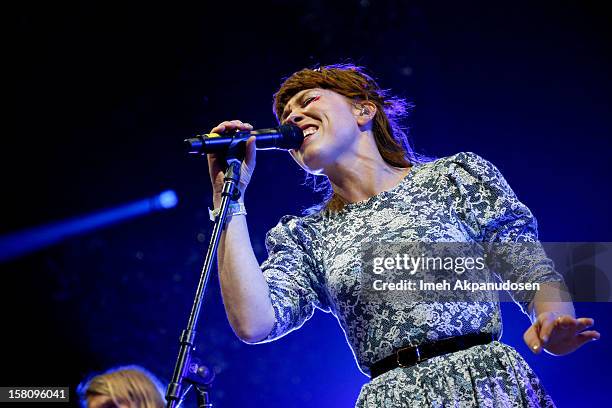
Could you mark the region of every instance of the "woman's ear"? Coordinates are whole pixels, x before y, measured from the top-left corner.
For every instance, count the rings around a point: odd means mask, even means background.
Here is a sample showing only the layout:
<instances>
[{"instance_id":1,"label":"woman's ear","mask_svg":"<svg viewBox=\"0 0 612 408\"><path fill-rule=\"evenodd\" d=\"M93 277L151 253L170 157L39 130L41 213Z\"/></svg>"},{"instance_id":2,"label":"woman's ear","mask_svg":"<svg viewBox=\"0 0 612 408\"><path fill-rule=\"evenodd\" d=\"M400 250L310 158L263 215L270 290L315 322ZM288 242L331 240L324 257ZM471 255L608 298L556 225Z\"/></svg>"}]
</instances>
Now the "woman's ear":
<instances>
[{"instance_id":1,"label":"woman's ear","mask_svg":"<svg viewBox=\"0 0 612 408\"><path fill-rule=\"evenodd\" d=\"M360 127L368 125L374 118L377 112L377 108L375 104L371 102L366 100L355 104L357 122Z\"/></svg>"}]
</instances>

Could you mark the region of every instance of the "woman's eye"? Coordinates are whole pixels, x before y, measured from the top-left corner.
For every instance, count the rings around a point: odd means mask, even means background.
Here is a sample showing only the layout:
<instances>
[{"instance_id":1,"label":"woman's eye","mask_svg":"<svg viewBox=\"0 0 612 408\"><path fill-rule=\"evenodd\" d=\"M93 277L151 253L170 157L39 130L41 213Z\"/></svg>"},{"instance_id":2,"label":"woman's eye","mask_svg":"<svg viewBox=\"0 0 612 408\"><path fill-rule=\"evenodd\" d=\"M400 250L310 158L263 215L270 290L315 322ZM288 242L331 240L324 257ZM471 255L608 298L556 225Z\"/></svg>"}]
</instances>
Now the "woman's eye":
<instances>
[{"instance_id":1,"label":"woman's eye","mask_svg":"<svg viewBox=\"0 0 612 408\"><path fill-rule=\"evenodd\" d=\"M302 108L304 108L309 104L314 101L319 99L319 96L310 96L312 97L308 97L302 104Z\"/></svg>"}]
</instances>

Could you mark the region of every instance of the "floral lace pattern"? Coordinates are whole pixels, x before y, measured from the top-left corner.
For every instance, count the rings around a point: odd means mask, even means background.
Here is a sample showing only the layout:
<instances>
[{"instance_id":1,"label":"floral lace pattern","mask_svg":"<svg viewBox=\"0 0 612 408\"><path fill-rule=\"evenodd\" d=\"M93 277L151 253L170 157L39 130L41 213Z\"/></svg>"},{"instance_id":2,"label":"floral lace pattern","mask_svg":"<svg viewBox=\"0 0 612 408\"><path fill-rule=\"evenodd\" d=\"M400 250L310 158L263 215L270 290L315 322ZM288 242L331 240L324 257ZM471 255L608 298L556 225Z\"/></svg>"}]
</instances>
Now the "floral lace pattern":
<instances>
[{"instance_id":1,"label":"floral lace pattern","mask_svg":"<svg viewBox=\"0 0 612 408\"><path fill-rule=\"evenodd\" d=\"M360 408L401 407L457 407L465 408L482 407L489 408L554 407L554 403L544 391L539 380L521 356L512 348L499 342L494 342L487 345L478 346L447 355L436 357L409 368L398 368L381 375L363 387L356 405Z\"/></svg>"},{"instance_id":2,"label":"floral lace pattern","mask_svg":"<svg viewBox=\"0 0 612 408\"><path fill-rule=\"evenodd\" d=\"M284 216L265 238L269 256L261 267L268 284L277 322L264 342L271 341L298 328L311 317L316 308L332 313L338 320L362 372L369 374L369 366L400 348L448 337L477 332L501 333L499 302L428 303L366 302L360 297L361 279L360 250L363 244L398 242L537 242L537 223L529 209L520 202L496 167L474 153L461 153L415 166L397 186L362 202L349 204L337 215L322 212L302 217ZM453 401L467 401L452 406L473 406L475 400L482 406L506 406L491 401L514 401L522 395L524 400L542 401L543 405L552 404L527 364L508 346L495 342L450 355L437 357L410 369L396 369L379 377L363 387L357 405L361 407L444 406ZM507 256L512 265L505 279L541 282L561 280L550 260L543 255L540 259ZM521 298L520 306L525 312L530 299ZM475 348L485 351L477 354Z\"/></svg>"}]
</instances>

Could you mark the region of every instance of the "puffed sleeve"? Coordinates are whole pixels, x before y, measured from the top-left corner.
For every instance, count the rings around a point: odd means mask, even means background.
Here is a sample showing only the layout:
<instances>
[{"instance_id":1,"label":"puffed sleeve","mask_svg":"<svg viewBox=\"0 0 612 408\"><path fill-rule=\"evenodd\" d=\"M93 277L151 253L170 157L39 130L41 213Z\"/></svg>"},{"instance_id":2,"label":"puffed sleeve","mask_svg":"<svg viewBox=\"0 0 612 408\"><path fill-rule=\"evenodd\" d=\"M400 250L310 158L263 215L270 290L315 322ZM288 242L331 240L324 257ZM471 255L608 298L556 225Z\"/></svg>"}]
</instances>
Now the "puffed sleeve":
<instances>
[{"instance_id":1,"label":"puffed sleeve","mask_svg":"<svg viewBox=\"0 0 612 408\"><path fill-rule=\"evenodd\" d=\"M270 230L266 237L266 246L268 253L268 258L261 264L261 269L269 287L270 298L275 314L275 323L269 335L260 342L267 342L277 339L302 326L313 315L315 307L325 311L330 310L322 269L316 262L313 250L313 242L316 238L313 231L299 218L291 216L284 216L275 227Z\"/></svg>"},{"instance_id":2,"label":"puffed sleeve","mask_svg":"<svg viewBox=\"0 0 612 408\"><path fill-rule=\"evenodd\" d=\"M454 199L457 211L461 213L475 241L492 244L491 248L495 248L493 270L500 275L501 279L512 282L539 283L564 281L562 277L555 269L553 262L548 258L538 239L537 221L527 206L520 202L498 169L490 162L471 152L464 152L451 157L448 163L448 176L454 188ZM536 292L530 291L511 291L511 295L523 312L528 313L527 308Z\"/></svg>"}]
</instances>

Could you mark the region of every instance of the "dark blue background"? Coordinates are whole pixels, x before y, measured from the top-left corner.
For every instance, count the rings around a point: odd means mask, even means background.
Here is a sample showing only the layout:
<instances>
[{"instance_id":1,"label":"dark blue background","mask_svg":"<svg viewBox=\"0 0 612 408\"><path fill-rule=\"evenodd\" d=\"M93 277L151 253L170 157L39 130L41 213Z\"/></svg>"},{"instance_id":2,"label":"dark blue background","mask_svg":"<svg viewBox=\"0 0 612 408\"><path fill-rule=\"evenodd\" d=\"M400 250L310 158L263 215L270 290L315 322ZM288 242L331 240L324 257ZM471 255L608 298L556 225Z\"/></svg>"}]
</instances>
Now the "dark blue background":
<instances>
[{"instance_id":1,"label":"dark blue background","mask_svg":"<svg viewBox=\"0 0 612 408\"><path fill-rule=\"evenodd\" d=\"M201 5L110 1L24 3L8 12L10 23L3 65L10 70L6 132L3 138L3 210L1 234L150 196L170 187L181 199L177 208L82 236L3 265L3 312L2 385L75 385L88 373L127 363L142 364L168 382L176 355L178 335L186 323L209 231L207 208L211 200L206 161L183 156L181 140L227 119L241 119L263 128L274 124L270 99L284 77L305 66L351 61L367 66L381 83L417 105L408 123L416 150L439 157L473 150L498 166L518 195L537 216L542 241L610 241L611 64L610 15L597 5L578 2L533 3L386 1L279 1ZM216 278L212 277L197 338L198 350L218 371L214 394L218 407L265 406L275 407L352 406L366 377L361 374L334 318L319 312L299 331L269 345L249 346L235 339L224 314ZM504 341L516 347L538 374L560 407L593 406L606 400L610 382L610 304L576 304L578 315L594 317L603 339L563 358L531 355L521 338L529 323L513 304L504 304ZM303 174L286 153L262 152L246 198L252 242L259 260L265 259L264 234L283 214L298 213L317 199L303 184Z\"/></svg>"}]
</instances>

